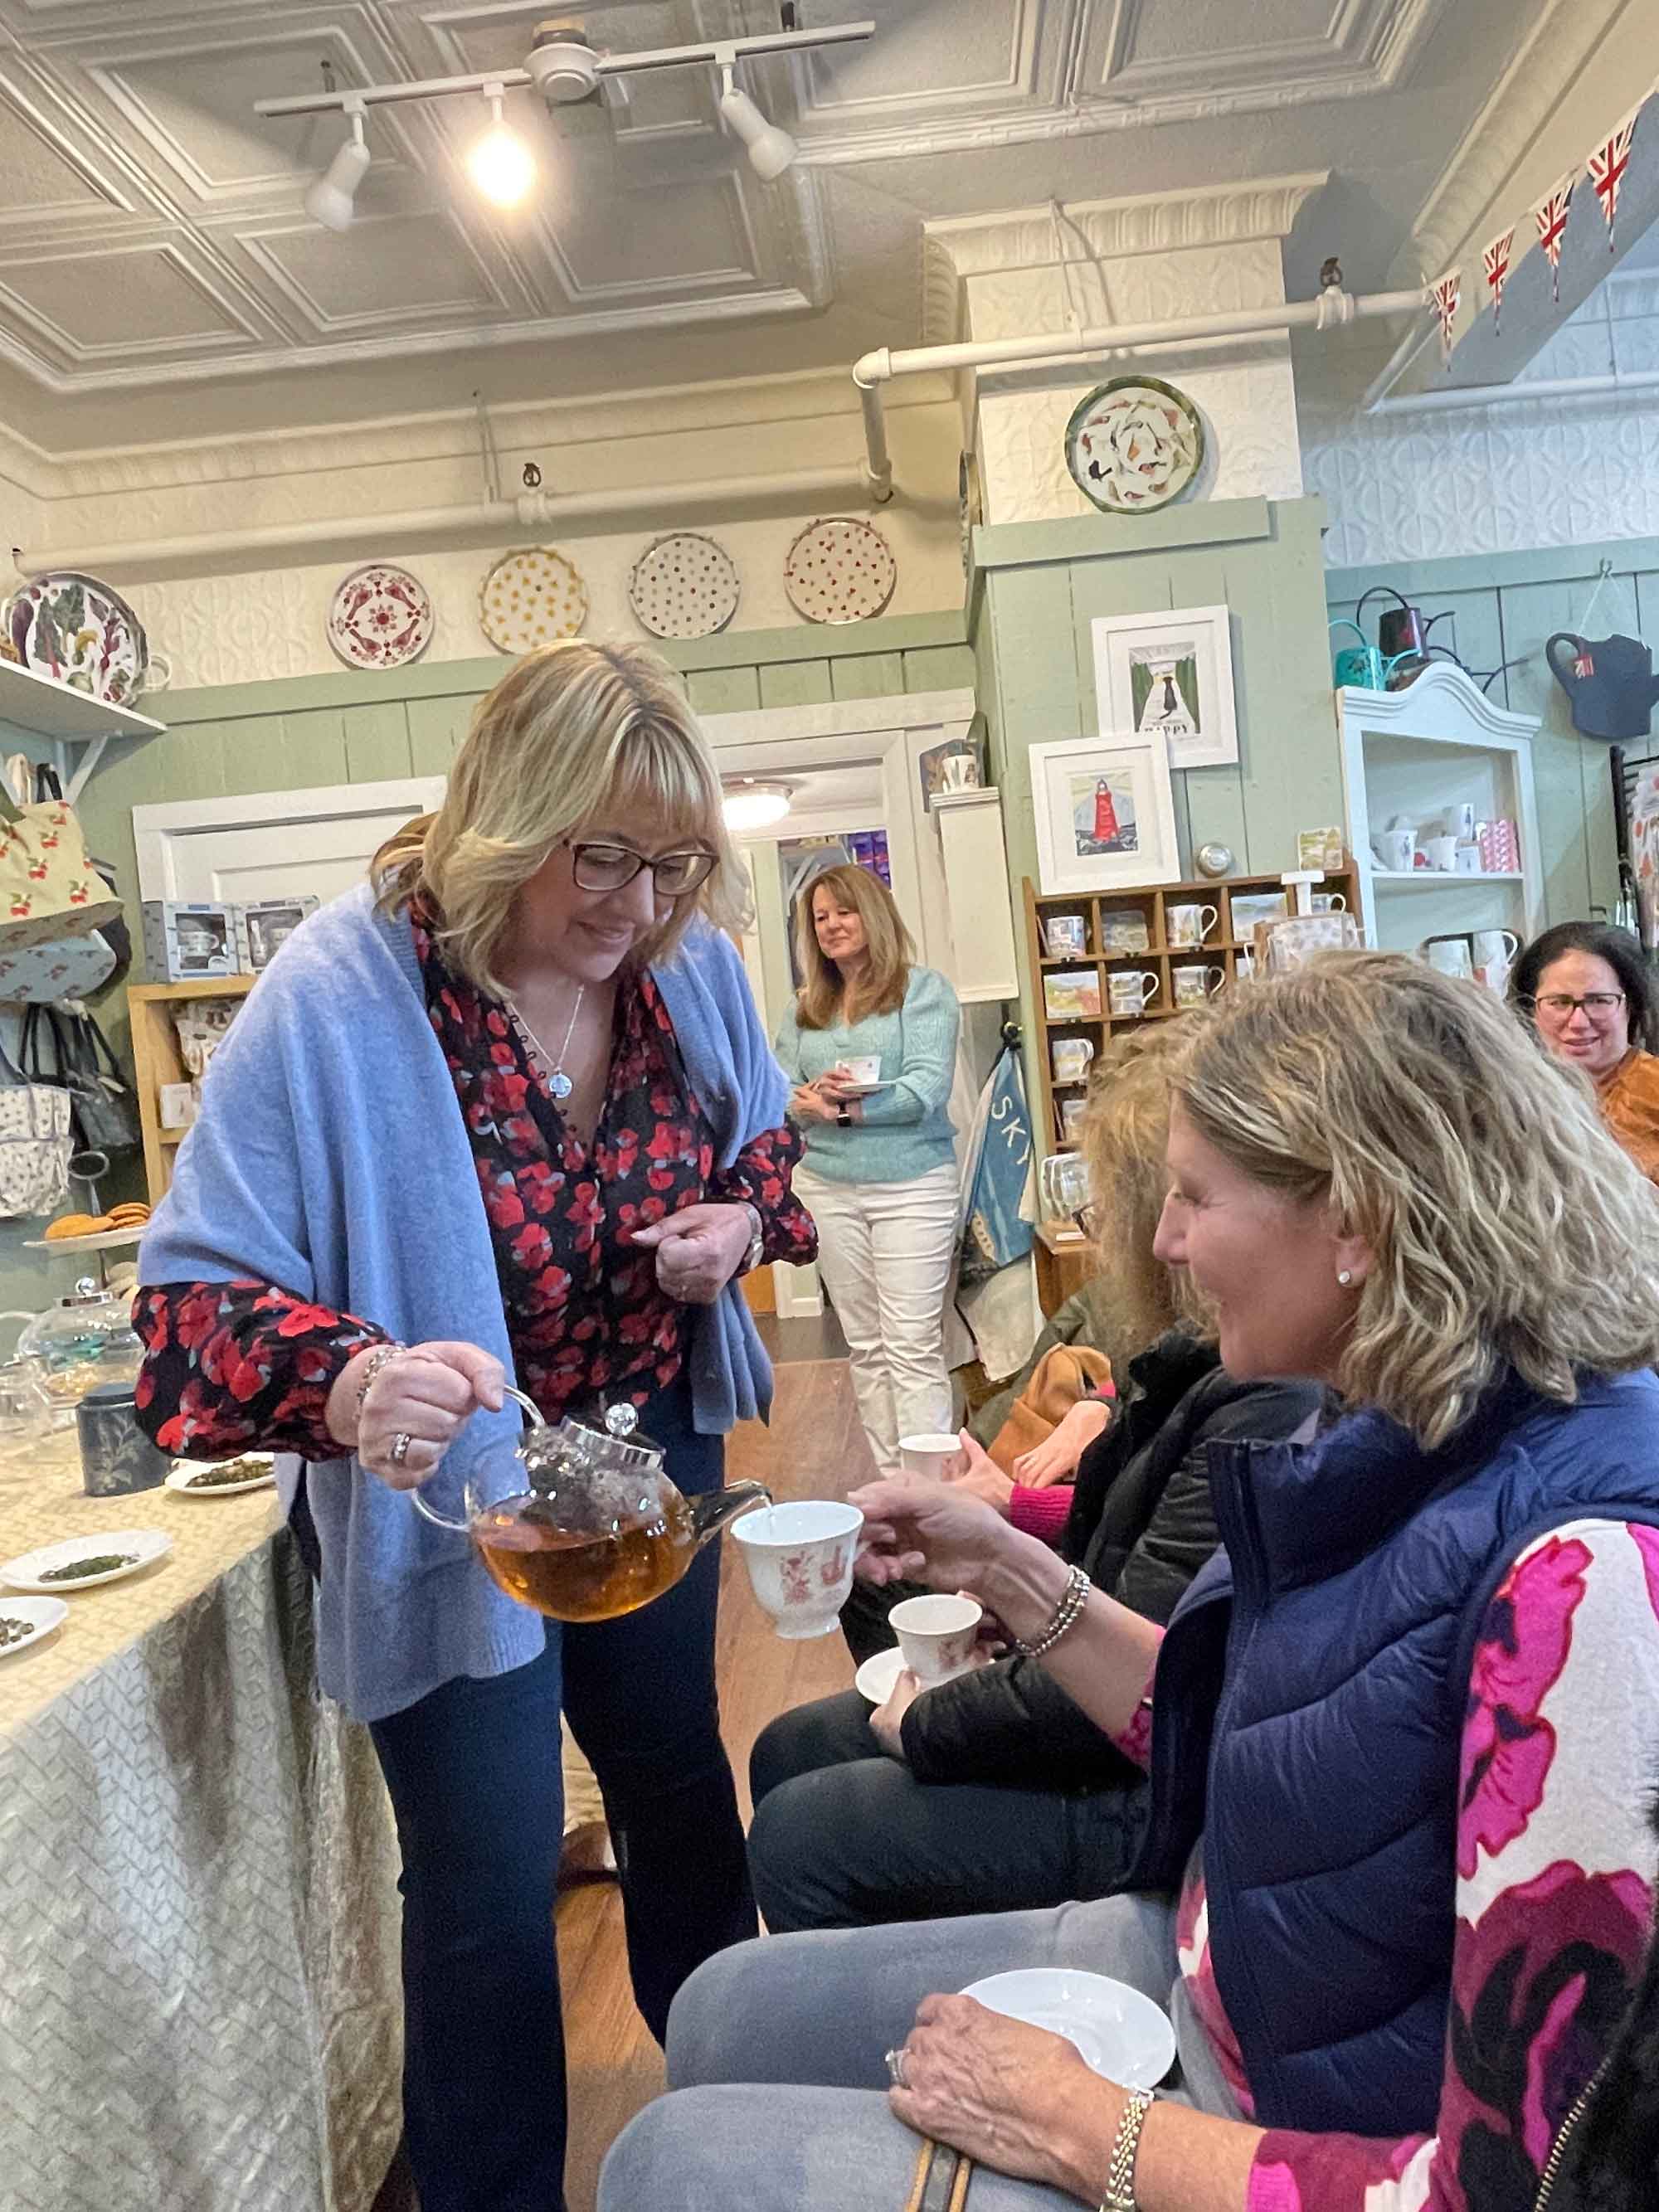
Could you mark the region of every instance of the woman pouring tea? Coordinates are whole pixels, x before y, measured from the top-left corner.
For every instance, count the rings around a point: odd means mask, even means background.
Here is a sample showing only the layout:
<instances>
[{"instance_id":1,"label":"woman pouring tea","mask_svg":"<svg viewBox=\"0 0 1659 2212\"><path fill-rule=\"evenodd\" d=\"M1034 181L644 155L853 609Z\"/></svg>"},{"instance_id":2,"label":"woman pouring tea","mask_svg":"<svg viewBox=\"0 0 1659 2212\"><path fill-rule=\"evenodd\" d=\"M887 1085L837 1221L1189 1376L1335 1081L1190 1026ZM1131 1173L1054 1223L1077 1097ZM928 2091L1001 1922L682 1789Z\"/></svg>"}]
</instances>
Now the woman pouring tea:
<instances>
[{"instance_id":1,"label":"woman pouring tea","mask_svg":"<svg viewBox=\"0 0 1659 2212\"><path fill-rule=\"evenodd\" d=\"M411 1510L404 1489L453 1516L520 1442L512 1381L544 1418L632 1407L691 1507L721 1483L724 1431L768 1407L771 1376L737 1280L763 1261L811 1259L815 1232L789 1188L799 1140L782 1125L786 1095L729 936L743 905L713 760L668 668L649 653L569 641L521 659L480 705L439 809L389 841L364 884L306 921L268 969L230 1031L141 1256L144 1421L163 1447L207 1459L258 1446L297 1453L305 1468L284 1494L319 1552L319 1664L324 1688L369 1725L393 1804L403 1856L406 2142L423 2212L556 2212L562 2201L565 2075L551 1906L562 1826L560 1706L598 1776L618 1854L634 1993L659 2039L675 1990L702 1959L757 1930L732 1782L720 1739L713 1662L718 1560L705 1550L671 1589L623 1617L562 1626L510 1601L459 1538Z\"/></svg>"}]
</instances>

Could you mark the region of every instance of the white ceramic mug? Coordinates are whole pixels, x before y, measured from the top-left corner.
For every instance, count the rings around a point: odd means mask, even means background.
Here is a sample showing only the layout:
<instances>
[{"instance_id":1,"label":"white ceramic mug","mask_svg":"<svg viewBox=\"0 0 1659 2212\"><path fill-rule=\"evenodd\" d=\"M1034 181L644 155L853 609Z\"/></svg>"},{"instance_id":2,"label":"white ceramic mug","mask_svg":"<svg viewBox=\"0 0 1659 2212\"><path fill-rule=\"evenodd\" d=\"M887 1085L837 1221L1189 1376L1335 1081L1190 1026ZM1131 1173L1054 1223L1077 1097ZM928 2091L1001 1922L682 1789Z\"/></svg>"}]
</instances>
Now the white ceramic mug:
<instances>
[{"instance_id":1,"label":"white ceramic mug","mask_svg":"<svg viewBox=\"0 0 1659 2212\"><path fill-rule=\"evenodd\" d=\"M943 764L943 787L948 792L958 792L980 788L980 772L977 759L970 754L958 753L946 756Z\"/></svg>"},{"instance_id":2,"label":"white ceramic mug","mask_svg":"<svg viewBox=\"0 0 1659 2212\"><path fill-rule=\"evenodd\" d=\"M1111 974L1109 977L1109 1005L1113 1015L1129 1016L1140 1014L1157 995L1161 987L1161 978L1155 970L1129 970Z\"/></svg>"},{"instance_id":3,"label":"white ceramic mug","mask_svg":"<svg viewBox=\"0 0 1659 2212\"><path fill-rule=\"evenodd\" d=\"M1311 911L1315 914L1347 911L1345 895L1313 893L1311 896Z\"/></svg>"},{"instance_id":4,"label":"white ceramic mug","mask_svg":"<svg viewBox=\"0 0 1659 2212\"><path fill-rule=\"evenodd\" d=\"M1188 1008L1204 1005L1224 981L1224 970L1219 966L1194 966L1176 967L1173 975L1173 996L1176 1006Z\"/></svg>"},{"instance_id":5,"label":"white ceramic mug","mask_svg":"<svg viewBox=\"0 0 1659 2212\"><path fill-rule=\"evenodd\" d=\"M836 1629L841 1608L850 1592L863 1516L856 1507L836 1501L799 1501L755 1510L731 1524L730 1535L738 1546L757 1599L774 1620L776 1633L784 1640L800 1640L828 1634Z\"/></svg>"},{"instance_id":6,"label":"white ceramic mug","mask_svg":"<svg viewBox=\"0 0 1659 2212\"><path fill-rule=\"evenodd\" d=\"M1085 1080L1095 1051L1093 1042L1086 1038L1066 1036L1056 1040L1050 1049L1054 1080L1059 1084L1072 1084Z\"/></svg>"},{"instance_id":7,"label":"white ceramic mug","mask_svg":"<svg viewBox=\"0 0 1659 2212\"><path fill-rule=\"evenodd\" d=\"M839 1066L848 1083L858 1086L873 1085L879 1080L880 1060L878 1054L844 1058Z\"/></svg>"},{"instance_id":8,"label":"white ceramic mug","mask_svg":"<svg viewBox=\"0 0 1659 2212\"><path fill-rule=\"evenodd\" d=\"M1196 946L1204 943L1208 929L1218 920L1218 909L1212 905L1194 903L1170 906L1166 910L1170 945L1179 946Z\"/></svg>"},{"instance_id":9,"label":"white ceramic mug","mask_svg":"<svg viewBox=\"0 0 1659 2212\"><path fill-rule=\"evenodd\" d=\"M962 1449L958 1435L940 1431L912 1433L899 1439L899 1448L905 1474L913 1479L943 1480L945 1466L957 1456Z\"/></svg>"},{"instance_id":10,"label":"white ceramic mug","mask_svg":"<svg viewBox=\"0 0 1659 2212\"><path fill-rule=\"evenodd\" d=\"M1047 918L1044 927L1046 945L1049 957L1060 958L1081 957L1086 951L1086 924L1084 915L1054 915Z\"/></svg>"},{"instance_id":11,"label":"white ceramic mug","mask_svg":"<svg viewBox=\"0 0 1659 2212\"><path fill-rule=\"evenodd\" d=\"M1408 829L1382 830L1373 836L1372 842L1373 851L1381 866L1390 872L1408 873L1413 869L1416 847L1416 832Z\"/></svg>"},{"instance_id":12,"label":"white ceramic mug","mask_svg":"<svg viewBox=\"0 0 1659 2212\"><path fill-rule=\"evenodd\" d=\"M1429 965L1443 975L1472 980L1475 966L1470 938L1455 935L1425 942L1423 951Z\"/></svg>"},{"instance_id":13,"label":"white ceramic mug","mask_svg":"<svg viewBox=\"0 0 1659 2212\"><path fill-rule=\"evenodd\" d=\"M937 1686L966 1672L973 1664L977 1632L984 1611L978 1601L962 1595L929 1595L904 1601L892 1608L888 1618L897 1637L905 1665L923 1686Z\"/></svg>"},{"instance_id":14,"label":"white ceramic mug","mask_svg":"<svg viewBox=\"0 0 1659 2212\"><path fill-rule=\"evenodd\" d=\"M1429 866L1434 870L1449 872L1455 871L1457 841L1454 836L1438 834L1425 840L1422 848Z\"/></svg>"}]
</instances>

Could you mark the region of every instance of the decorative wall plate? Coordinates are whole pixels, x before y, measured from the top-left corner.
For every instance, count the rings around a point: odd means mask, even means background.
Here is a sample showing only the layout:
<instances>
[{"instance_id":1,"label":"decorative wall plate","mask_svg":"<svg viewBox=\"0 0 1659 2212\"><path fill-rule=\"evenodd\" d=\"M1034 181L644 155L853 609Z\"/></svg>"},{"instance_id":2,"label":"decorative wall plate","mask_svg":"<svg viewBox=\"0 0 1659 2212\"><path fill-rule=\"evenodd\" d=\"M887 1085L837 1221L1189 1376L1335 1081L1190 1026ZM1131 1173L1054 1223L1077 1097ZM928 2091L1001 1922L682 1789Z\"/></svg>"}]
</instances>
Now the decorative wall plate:
<instances>
[{"instance_id":1,"label":"decorative wall plate","mask_svg":"<svg viewBox=\"0 0 1659 2212\"><path fill-rule=\"evenodd\" d=\"M329 642L337 656L352 666L368 669L392 669L416 660L430 643L434 626L434 605L423 585L406 569L390 564L368 564L349 574L336 589L327 623Z\"/></svg>"},{"instance_id":2,"label":"decorative wall plate","mask_svg":"<svg viewBox=\"0 0 1659 2212\"><path fill-rule=\"evenodd\" d=\"M4 605L4 626L23 665L96 698L118 704L131 702L143 686L149 657L146 635L135 612L112 587L77 572L51 572L19 588Z\"/></svg>"},{"instance_id":3,"label":"decorative wall plate","mask_svg":"<svg viewBox=\"0 0 1659 2212\"><path fill-rule=\"evenodd\" d=\"M860 520L842 517L815 521L798 535L787 555L784 574L786 590L793 607L807 621L833 624L848 623L878 616L890 602L896 584L896 560L887 541L873 526Z\"/></svg>"},{"instance_id":4,"label":"decorative wall plate","mask_svg":"<svg viewBox=\"0 0 1659 2212\"><path fill-rule=\"evenodd\" d=\"M520 655L540 645L578 635L588 612L588 591L580 573L565 556L550 546L514 550L497 560L484 577L479 591L479 619L486 637L501 652Z\"/></svg>"},{"instance_id":5,"label":"decorative wall plate","mask_svg":"<svg viewBox=\"0 0 1659 2212\"><path fill-rule=\"evenodd\" d=\"M1113 512L1147 512L1170 503L1191 484L1201 467L1205 449L1204 427L1194 404L1176 387L1155 377L1127 375L1109 380L1088 394L1072 412L1066 434L1066 457L1070 473L1087 498L1098 507Z\"/></svg>"},{"instance_id":6,"label":"decorative wall plate","mask_svg":"<svg viewBox=\"0 0 1659 2212\"><path fill-rule=\"evenodd\" d=\"M733 618L739 602L741 585L736 563L716 541L698 532L679 532L657 538L635 564L628 582L629 599L637 618L647 630L661 638L695 639L718 633Z\"/></svg>"}]
</instances>

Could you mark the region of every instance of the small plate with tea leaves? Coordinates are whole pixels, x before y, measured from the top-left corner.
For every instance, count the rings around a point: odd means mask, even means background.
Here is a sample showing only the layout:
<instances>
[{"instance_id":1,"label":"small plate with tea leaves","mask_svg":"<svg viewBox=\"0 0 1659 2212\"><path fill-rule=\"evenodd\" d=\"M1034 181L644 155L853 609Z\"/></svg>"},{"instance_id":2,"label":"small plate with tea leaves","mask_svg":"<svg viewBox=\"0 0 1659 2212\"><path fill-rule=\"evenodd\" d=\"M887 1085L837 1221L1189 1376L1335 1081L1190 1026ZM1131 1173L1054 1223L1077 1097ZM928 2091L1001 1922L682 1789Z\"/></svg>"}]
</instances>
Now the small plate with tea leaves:
<instances>
[{"instance_id":1,"label":"small plate with tea leaves","mask_svg":"<svg viewBox=\"0 0 1659 2212\"><path fill-rule=\"evenodd\" d=\"M124 1578L139 1571L167 1554L173 1548L173 1539L161 1530L130 1528L61 1540L0 1564L0 1582L12 1588L54 1596Z\"/></svg>"},{"instance_id":2,"label":"small plate with tea leaves","mask_svg":"<svg viewBox=\"0 0 1659 2212\"><path fill-rule=\"evenodd\" d=\"M189 1495L220 1498L240 1494L271 1486L276 1481L274 1457L265 1454L249 1454L222 1463L176 1459L164 1482L167 1489Z\"/></svg>"},{"instance_id":3,"label":"small plate with tea leaves","mask_svg":"<svg viewBox=\"0 0 1659 2212\"><path fill-rule=\"evenodd\" d=\"M40 1597L0 1601L0 1661L27 1650L52 1633L67 1618L69 1608L61 1600Z\"/></svg>"}]
</instances>

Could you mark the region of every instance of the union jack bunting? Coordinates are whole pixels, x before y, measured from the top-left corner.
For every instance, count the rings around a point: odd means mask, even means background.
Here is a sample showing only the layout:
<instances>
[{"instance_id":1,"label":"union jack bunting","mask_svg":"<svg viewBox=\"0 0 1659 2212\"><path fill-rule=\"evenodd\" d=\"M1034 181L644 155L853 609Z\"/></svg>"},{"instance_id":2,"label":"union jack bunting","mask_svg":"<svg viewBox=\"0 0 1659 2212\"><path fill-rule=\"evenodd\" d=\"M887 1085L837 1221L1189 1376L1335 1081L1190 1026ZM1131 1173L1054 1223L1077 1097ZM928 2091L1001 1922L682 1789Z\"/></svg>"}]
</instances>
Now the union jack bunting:
<instances>
[{"instance_id":1,"label":"union jack bunting","mask_svg":"<svg viewBox=\"0 0 1659 2212\"><path fill-rule=\"evenodd\" d=\"M1570 176L1556 187L1534 210L1540 247L1551 268L1554 303L1559 304L1559 274L1563 241L1576 179Z\"/></svg>"},{"instance_id":2,"label":"union jack bunting","mask_svg":"<svg viewBox=\"0 0 1659 2212\"><path fill-rule=\"evenodd\" d=\"M1613 250L1613 230L1619 192L1629 161L1636 119L1634 113L1600 147L1587 157L1587 168L1607 225L1610 252Z\"/></svg>"},{"instance_id":3,"label":"union jack bunting","mask_svg":"<svg viewBox=\"0 0 1659 2212\"><path fill-rule=\"evenodd\" d=\"M1509 273L1515 230L1512 227L1490 242L1483 251L1483 265L1486 286L1491 293L1494 313L1494 329L1498 328L1503 290Z\"/></svg>"},{"instance_id":4,"label":"union jack bunting","mask_svg":"<svg viewBox=\"0 0 1659 2212\"><path fill-rule=\"evenodd\" d=\"M1452 349L1452 331L1461 303L1461 270L1453 270L1438 280L1431 289L1440 329L1443 360L1449 360Z\"/></svg>"}]
</instances>

